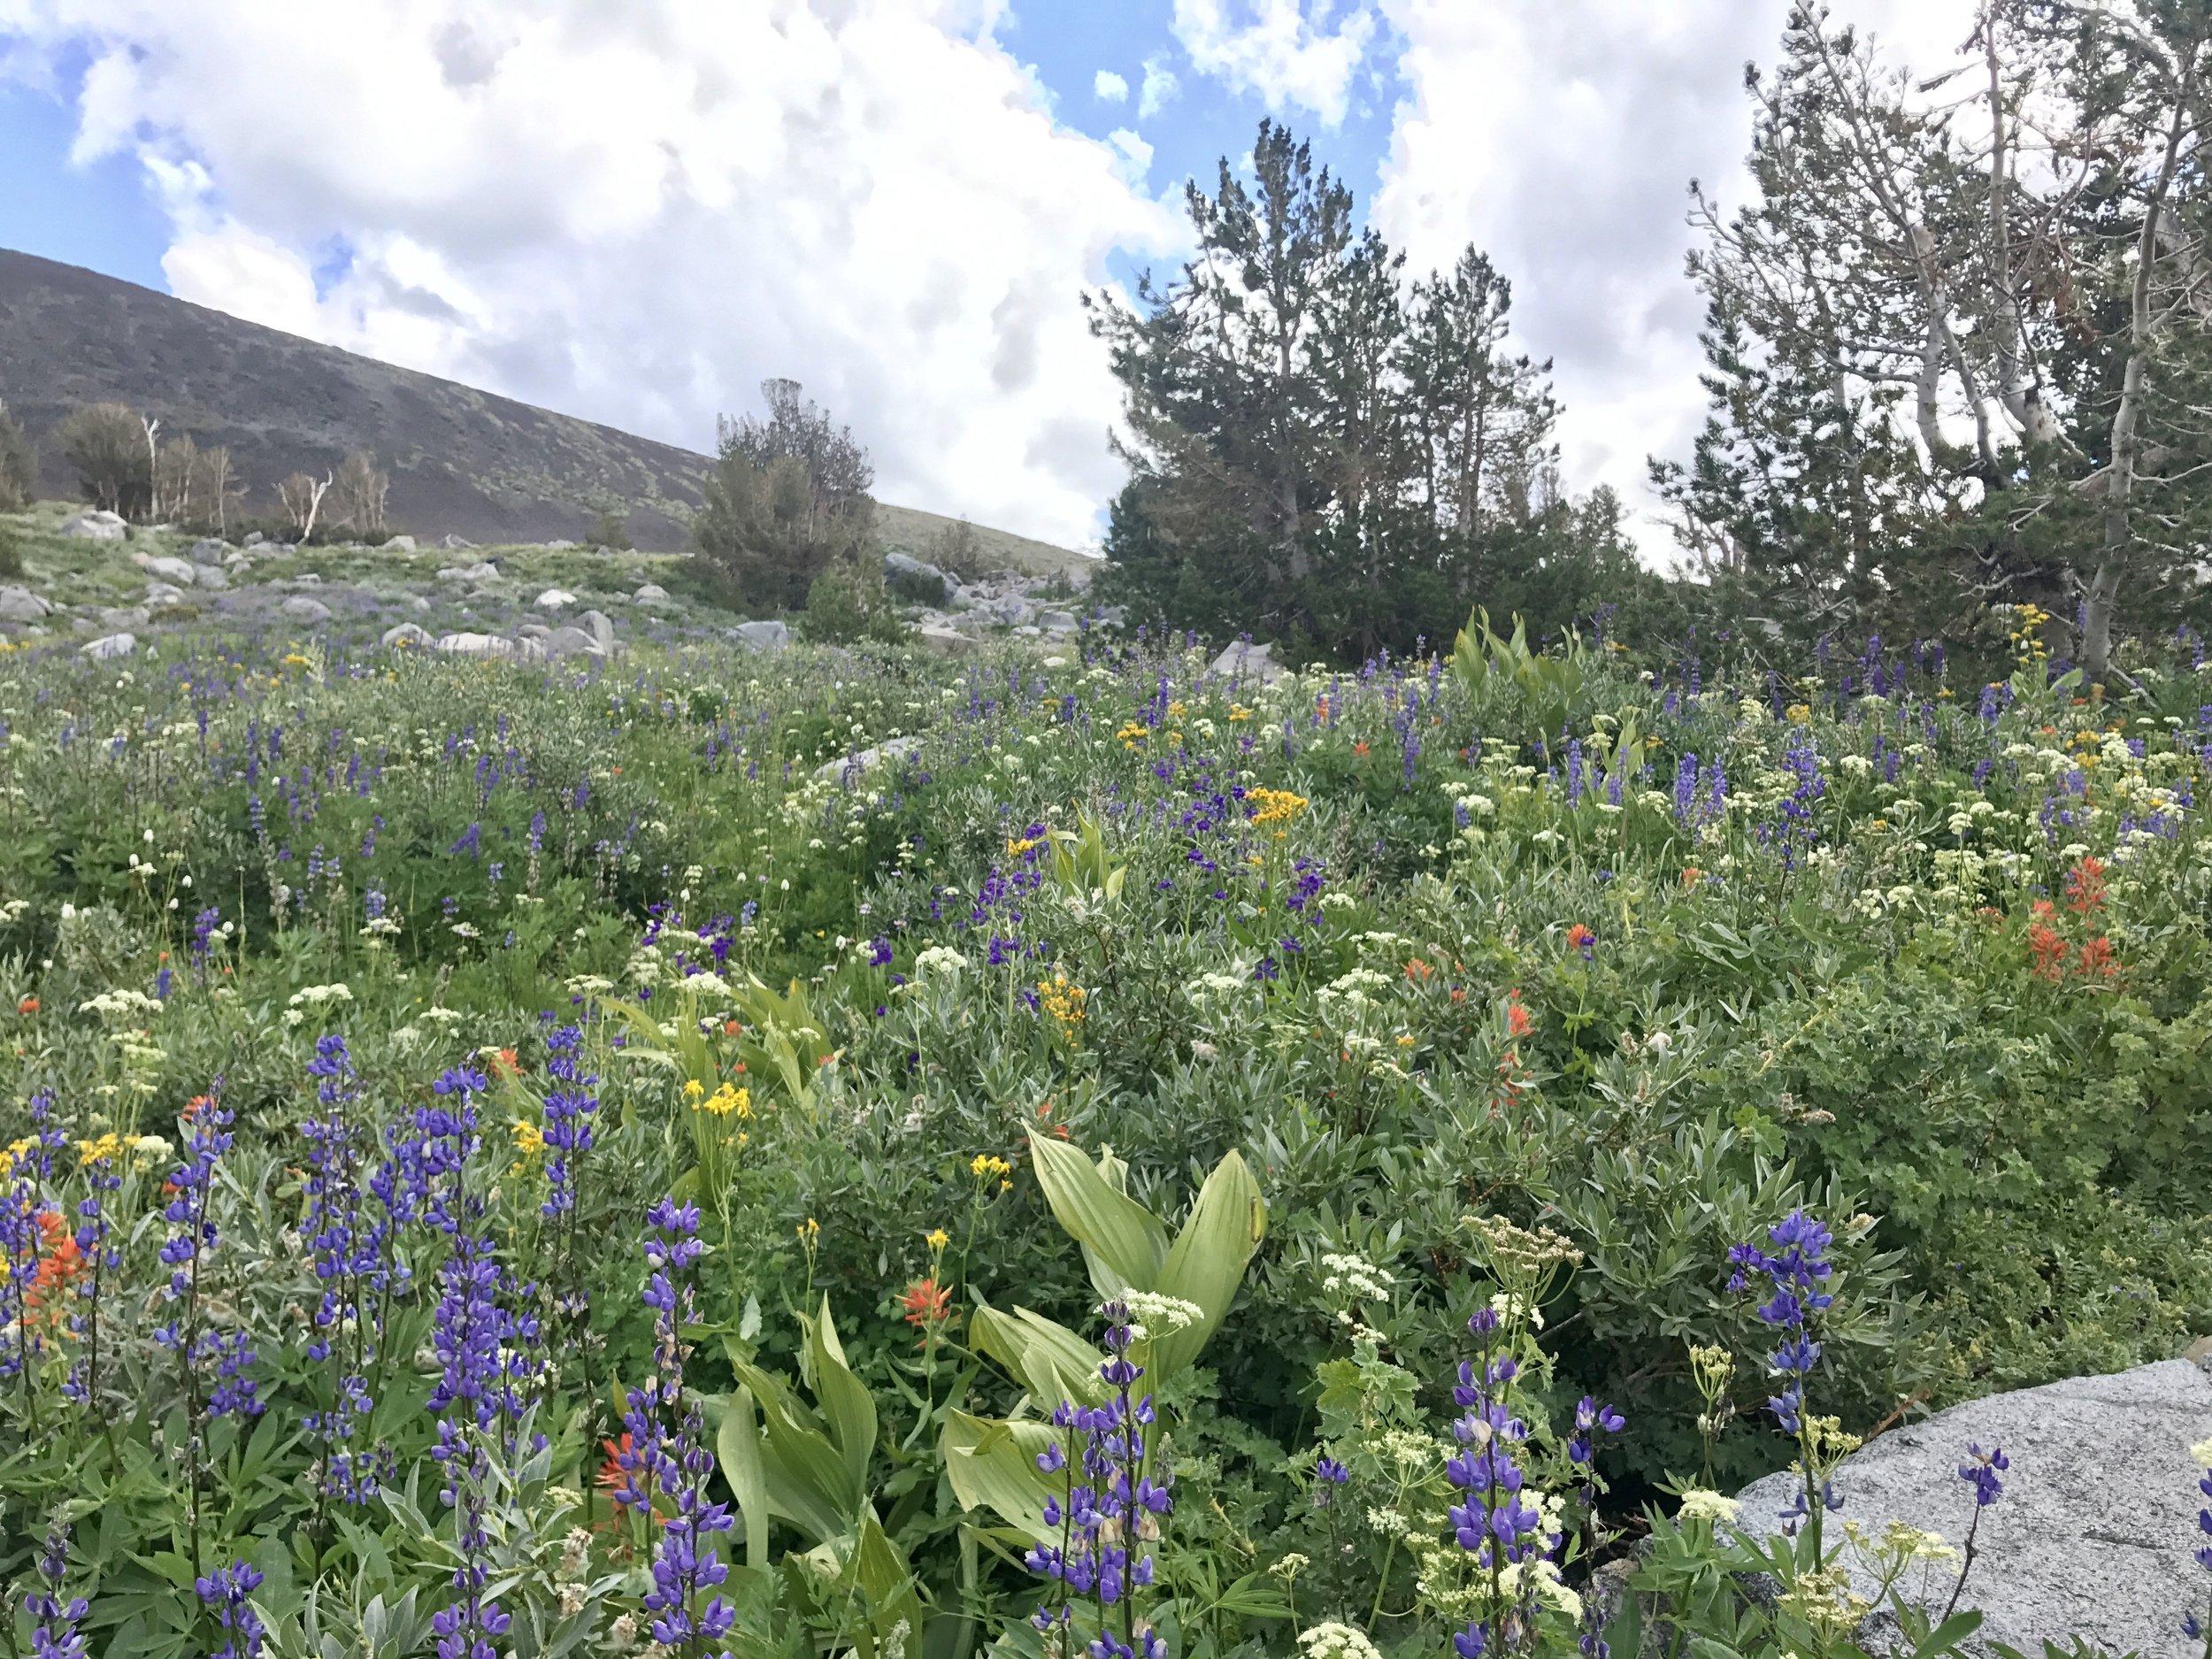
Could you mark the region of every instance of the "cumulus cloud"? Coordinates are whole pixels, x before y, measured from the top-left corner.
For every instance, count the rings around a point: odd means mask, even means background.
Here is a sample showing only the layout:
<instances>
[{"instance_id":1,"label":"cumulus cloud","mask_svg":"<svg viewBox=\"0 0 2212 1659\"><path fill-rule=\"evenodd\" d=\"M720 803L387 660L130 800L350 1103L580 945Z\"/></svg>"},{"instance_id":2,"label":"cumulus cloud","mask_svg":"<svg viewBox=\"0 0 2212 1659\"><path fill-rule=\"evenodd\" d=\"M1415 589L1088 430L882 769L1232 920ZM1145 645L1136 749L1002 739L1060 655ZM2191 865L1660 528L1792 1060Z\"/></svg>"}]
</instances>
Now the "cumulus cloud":
<instances>
[{"instance_id":1,"label":"cumulus cloud","mask_svg":"<svg viewBox=\"0 0 2212 1659\"><path fill-rule=\"evenodd\" d=\"M1108 142L1125 158L1125 174L1134 182L1141 181L1148 172L1155 152L1153 146L1134 131L1118 127L1108 134Z\"/></svg>"},{"instance_id":2,"label":"cumulus cloud","mask_svg":"<svg viewBox=\"0 0 2212 1659\"><path fill-rule=\"evenodd\" d=\"M1102 69L1095 73L1094 83L1094 96L1101 101L1118 104L1125 102L1129 95L1129 83L1124 76L1110 71Z\"/></svg>"},{"instance_id":3,"label":"cumulus cloud","mask_svg":"<svg viewBox=\"0 0 2212 1659\"><path fill-rule=\"evenodd\" d=\"M1330 0L1175 0L1171 28L1197 70L1222 80L1234 91L1255 94L1279 112L1294 106L1314 113L1326 127L1340 124L1347 111L1350 86L1374 33L1376 19L1367 4L1357 4L1332 27Z\"/></svg>"},{"instance_id":4,"label":"cumulus cloud","mask_svg":"<svg viewBox=\"0 0 2212 1659\"><path fill-rule=\"evenodd\" d=\"M1743 63L1775 61L1782 23L1780 7L1748 7L1738 0L1550 0L1544 5L1472 5L1463 0L1382 0L1387 19L1407 42L1401 69L1404 88L1374 210L1377 223L1419 269L1448 264L1471 241L1490 251L1514 282L1516 326L1525 349L1553 357L1564 405L1562 458L1571 488L1610 484L1638 511L1655 505L1644 481L1647 454L1685 457L1704 411L1700 299L1685 277L1686 184L1694 176L1728 202L1743 199L1750 110L1740 85ZM1973 0L1837 0L1837 18L1866 25L1916 66L1945 61L1971 28ZM1640 536L1648 555L1668 557L1672 543L1655 524L1645 523Z\"/></svg>"},{"instance_id":5,"label":"cumulus cloud","mask_svg":"<svg viewBox=\"0 0 2212 1659\"><path fill-rule=\"evenodd\" d=\"M748 407L763 376L798 378L870 442L884 496L1063 541L1082 541L1120 474L1105 442L1116 391L1075 298L1103 280L1110 250L1172 247L1179 228L1132 182L1143 142L1102 143L1056 126L1035 79L995 41L997 0L768 0L733 8L668 0L0 0L0 31L36 60L86 55L77 152L137 156L177 226L165 270L179 295L298 333L700 449L710 443L717 411Z\"/></svg>"},{"instance_id":6,"label":"cumulus cloud","mask_svg":"<svg viewBox=\"0 0 2212 1659\"><path fill-rule=\"evenodd\" d=\"M1140 119L1148 119L1157 113L1174 99L1179 90L1179 81L1163 56L1154 55L1145 61L1139 103Z\"/></svg>"}]
</instances>

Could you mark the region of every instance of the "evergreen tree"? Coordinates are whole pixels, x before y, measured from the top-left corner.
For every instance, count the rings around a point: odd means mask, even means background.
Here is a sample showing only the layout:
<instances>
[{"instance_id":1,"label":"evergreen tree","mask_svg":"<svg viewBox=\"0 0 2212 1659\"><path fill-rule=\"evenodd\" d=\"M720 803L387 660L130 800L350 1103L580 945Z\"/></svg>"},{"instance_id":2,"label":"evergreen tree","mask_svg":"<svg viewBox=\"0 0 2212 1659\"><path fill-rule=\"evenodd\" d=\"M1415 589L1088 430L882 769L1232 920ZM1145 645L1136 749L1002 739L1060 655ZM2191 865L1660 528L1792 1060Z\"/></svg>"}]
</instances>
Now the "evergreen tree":
<instances>
[{"instance_id":1,"label":"evergreen tree","mask_svg":"<svg viewBox=\"0 0 2212 1659\"><path fill-rule=\"evenodd\" d=\"M748 605L761 609L795 609L803 604L817 578L835 565L857 566L873 537L872 470L864 448L788 380L771 380L762 385L768 417L719 423L718 463L705 483L703 507L694 525L696 549L712 574Z\"/></svg>"}]
</instances>

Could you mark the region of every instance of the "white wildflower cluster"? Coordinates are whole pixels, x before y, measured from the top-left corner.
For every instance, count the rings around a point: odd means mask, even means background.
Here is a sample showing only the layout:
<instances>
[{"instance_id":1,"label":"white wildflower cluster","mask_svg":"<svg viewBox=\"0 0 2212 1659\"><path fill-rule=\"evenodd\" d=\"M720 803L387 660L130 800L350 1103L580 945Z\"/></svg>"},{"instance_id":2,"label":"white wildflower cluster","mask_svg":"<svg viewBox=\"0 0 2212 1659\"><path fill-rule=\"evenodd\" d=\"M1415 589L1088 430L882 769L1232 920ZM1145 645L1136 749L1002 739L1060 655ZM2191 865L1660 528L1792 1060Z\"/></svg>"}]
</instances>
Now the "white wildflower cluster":
<instances>
[{"instance_id":1,"label":"white wildflower cluster","mask_svg":"<svg viewBox=\"0 0 2212 1659\"><path fill-rule=\"evenodd\" d=\"M1737 1501L1713 1491L1702 1488L1688 1488L1679 1495L1678 1518L1732 1525L1739 1517L1741 1507Z\"/></svg>"},{"instance_id":2,"label":"white wildflower cluster","mask_svg":"<svg viewBox=\"0 0 2212 1659\"><path fill-rule=\"evenodd\" d=\"M1355 1254L1325 1254L1320 1260L1326 1274L1323 1281L1324 1291L1332 1294L1345 1294L1359 1300L1389 1303L1395 1281L1394 1274Z\"/></svg>"},{"instance_id":3,"label":"white wildflower cluster","mask_svg":"<svg viewBox=\"0 0 2212 1659\"><path fill-rule=\"evenodd\" d=\"M1319 999L1324 1015L1348 1023L1357 1016L1358 1010L1372 1004L1378 993L1388 990L1392 982L1387 976L1372 969L1354 969L1333 980L1319 992Z\"/></svg>"},{"instance_id":4,"label":"white wildflower cluster","mask_svg":"<svg viewBox=\"0 0 2212 1659\"><path fill-rule=\"evenodd\" d=\"M1379 1651L1365 1634L1355 1627L1333 1621L1313 1625L1301 1633L1296 1640L1303 1659L1381 1659Z\"/></svg>"},{"instance_id":5,"label":"white wildflower cluster","mask_svg":"<svg viewBox=\"0 0 2212 1659\"><path fill-rule=\"evenodd\" d=\"M918 980L956 979L970 966L968 958L949 946L932 946L919 952L914 962L914 978Z\"/></svg>"},{"instance_id":6,"label":"white wildflower cluster","mask_svg":"<svg viewBox=\"0 0 2212 1659\"><path fill-rule=\"evenodd\" d=\"M1240 972L1210 972L1190 981L1185 987L1186 996L1196 1002L1233 997L1248 989L1253 983L1249 970L1240 965Z\"/></svg>"},{"instance_id":7,"label":"white wildflower cluster","mask_svg":"<svg viewBox=\"0 0 2212 1659\"><path fill-rule=\"evenodd\" d=\"M80 1004L80 1011L93 1013L103 1018L135 1023L159 1011L163 1004L158 999L134 988L118 987L101 994Z\"/></svg>"},{"instance_id":8,"label":"white wildflower cluster","mask_svg":"<svg viewBox=\"0 0 2212 1659\"><path fill-rule=\"evenodd\" d=\"M354 999L349 987L342 982L304 987L289 997L282 1020L288 1028L303 1025L311 1013L319 1012L334 1005L352 1003Z\"/></svg>"},{"instance_id":9,"label":"white wildflower cluster","mask_svg":"<svg viewBox=\"0 0 2212 1659\"><path fill-rule=\"evenodd\" d=\"M1139 1340L1191 1328L1202 1321L1204 1310L1191 1302L1156 1293L1129 1291L1120 1298L1128 1310L1133 1339Z\"/></svg>"}]
</instances>

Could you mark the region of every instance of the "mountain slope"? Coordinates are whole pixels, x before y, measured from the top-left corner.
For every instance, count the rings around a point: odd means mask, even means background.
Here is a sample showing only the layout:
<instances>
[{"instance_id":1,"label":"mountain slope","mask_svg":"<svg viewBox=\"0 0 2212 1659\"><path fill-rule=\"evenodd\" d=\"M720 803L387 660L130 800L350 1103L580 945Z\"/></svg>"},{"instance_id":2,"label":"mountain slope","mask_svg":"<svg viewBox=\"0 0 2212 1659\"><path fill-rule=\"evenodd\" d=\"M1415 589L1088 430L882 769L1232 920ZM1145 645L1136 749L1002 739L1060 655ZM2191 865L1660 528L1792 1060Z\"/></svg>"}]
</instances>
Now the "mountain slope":
<instances>
[{"instance_id":1,"label":"mountain slope","mask_svg":"<svg viewBox=\"0 0 2212 1659\"><path fill-rule=\"evenodd\" d=\"M649 551L682 549L708 457L305 340L78 267L0 249L0 396L42 447L42 486L50 495L73 495L76 480L46 441L72 408L95 401L117 400L160 420L164 434L189 434L204 447L224 444L250 488L249 515L274 514L276 482L296 470L320 475L353 449L367 449L391 475L388 516L394 526L424 538L456 534L481 544L579 538L602 509L626 511L632 535ZM987 549L1022 568L1043 572L1083 562L1079 554L980 528ZM880 525L887 544L921 555L945 518L887 506Z\"/></svg>"}]
</instances>

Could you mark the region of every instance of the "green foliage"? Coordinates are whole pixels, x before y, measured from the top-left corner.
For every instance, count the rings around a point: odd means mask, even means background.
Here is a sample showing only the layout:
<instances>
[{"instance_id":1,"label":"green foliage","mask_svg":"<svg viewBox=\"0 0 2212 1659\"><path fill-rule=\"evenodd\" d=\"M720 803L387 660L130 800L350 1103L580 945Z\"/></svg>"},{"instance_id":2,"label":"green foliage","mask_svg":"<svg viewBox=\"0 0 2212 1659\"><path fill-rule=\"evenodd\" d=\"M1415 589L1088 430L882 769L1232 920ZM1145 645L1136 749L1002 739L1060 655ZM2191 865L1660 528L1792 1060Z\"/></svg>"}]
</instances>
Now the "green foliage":
<instances>
[{"instance_id":1,"label":"green foliage","mask_svg":"<svg viewBox=\"0 0 2212 1659\"><path fill-rule=\"evenodd\" d=\"M825 643L849 644L870 641L895 644L905 637L905 628L894 611L882 579L860 560L846 560L816 576L807 590L805 610L799 621L800 631L805 638Z\"/></svg>"},{"instance_id":2,"label":"green foliage","mask_svg":"<svg viewBox=\"0 0 2212 1659\"><path fill-rule=\"evenodd\" d=\"M144 423L134 411L121 404L104 402L72 410L54 435L55 445L66 463L77 472L84 499L96 507L132 518L142 518L151 506L153 495L152 447Z\"/></svg>"},{"instance_id":3,"label":"green foliage","mask_svg":"<svg viewBox=\"0 0 2212 1659\"><path fill-rule=\"evenodd\" d=\"M874 504L868 493L873 476L864 450L791 381L772 380L763 386L769 418L722 422L718 457L706 481L693 530L698 556L742 604L770 611L797 608L821 578L857 564L872 543Z\"/></svg>"},{"instance_id":4,"label":"green foliage","mask_svg":"<svg viewBox=\"0 0 2212 1659\"><path fill-rule=\"evenodd\" d=\"M622 510L611 508L603 510L597 514L586 532L583 539L588 544L620 551L634 550L635 542L628 529L627 513Z\"/></svg>"},{"instance_id":5,"label":"green foliage","mask_svg":"<svg viewBox=\"0 0 2212 1659\"><path fill-rule=\"evenodd\" d=\"M36 450L19 422L0 402L0 511L14 511L27 506L36 498L38 476Z\"/></svg>"}]
</instances>

